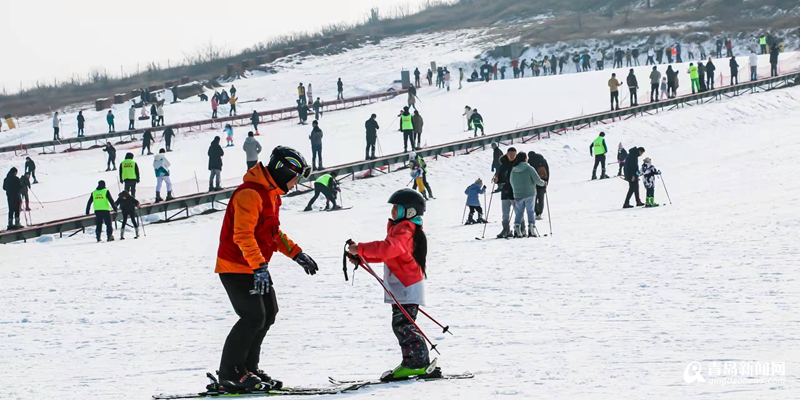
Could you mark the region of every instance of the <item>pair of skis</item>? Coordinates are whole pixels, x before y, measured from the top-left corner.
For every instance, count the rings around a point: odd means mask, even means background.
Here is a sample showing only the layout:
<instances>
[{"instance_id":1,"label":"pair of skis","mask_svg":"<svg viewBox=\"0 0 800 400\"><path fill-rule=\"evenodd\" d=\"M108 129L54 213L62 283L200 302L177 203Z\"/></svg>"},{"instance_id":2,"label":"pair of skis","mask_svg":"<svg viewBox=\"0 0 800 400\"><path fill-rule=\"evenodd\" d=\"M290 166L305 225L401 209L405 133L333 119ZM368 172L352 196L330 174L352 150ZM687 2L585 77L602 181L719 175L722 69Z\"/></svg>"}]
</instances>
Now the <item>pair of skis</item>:
<instances>
[{"instance_id":1,"label":"pair of skis","mask_svg":"<svg viewBox=\"0 0 800 400\"><path fill-rule=\"evenodd\" d=\"M424 381L447 380L469 379L474 377L473 373L466 372L459 374L437 374L426 377L424 376L410 377L406 379L400 380L383 381L379 379L345 380L338 380L329 376L329 382L335 386L331 387L284 387L280 389L260 390L251 391L242 393L238 392L228 392L221 390L211 390L197 393L179 394L162 394L151 396L156 400L192 399L207 398L255 398L275 396L310 396L345 393L354 391L366 387L400 382L413 381Z\"/></svg>"}]
</instances>

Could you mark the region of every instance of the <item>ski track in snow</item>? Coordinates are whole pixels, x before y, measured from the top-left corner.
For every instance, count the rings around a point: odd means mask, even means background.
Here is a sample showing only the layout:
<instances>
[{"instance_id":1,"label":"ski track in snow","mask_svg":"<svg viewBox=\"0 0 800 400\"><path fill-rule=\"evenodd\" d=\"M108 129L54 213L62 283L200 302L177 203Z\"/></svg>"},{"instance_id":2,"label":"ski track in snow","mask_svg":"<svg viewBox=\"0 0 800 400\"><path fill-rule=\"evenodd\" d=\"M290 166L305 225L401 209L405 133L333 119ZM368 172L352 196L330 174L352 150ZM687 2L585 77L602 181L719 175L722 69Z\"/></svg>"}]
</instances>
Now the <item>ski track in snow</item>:
<instances>
[{"instance_id":1,"label":"ski track in snow","mask_svg":"<svg viewBox=\"0 0 800 400\"><path fill-rule=\"evenodd\" d=\"M797 284L800 230L798 164L792 161L800 149L797 137L800 88L791 88L594 127L515 147L543 153L551 165L550 198L554 236L540 239L494 240L500 225L500 201L494 197L485 241L475 241L483 226L459 227L465 200L463 190L478 177L490 182L491 151L429 162L429 180L437 199L429 203L424 222L429 239L428 313L449 326L455 336L447 335L422 317L419 323L441 350L440 365L448 372L472 371L475 379L448 382L402 383L363 389L340 398L616 398L796 399L800 364ZM50 242L7 245L0 252L0 305L0 365L8 366L0 377L0 399L145 399L156 393L200 391L205 384L204 372L217 369L222 344L236 318L213 268L222 213L167 224L147 226L148 238L96 245L92 232ZM286 198L282 210L282 229L320 263L320 274L310 277L291 261L277 254L270 265L281 309L262 350L262 368L289 385L327 385L327 378L374 377L399 363L400 355L380 286L363 271L357 271L354 284L344 282L340 265L344 240L369 241L384 238L389 195L409 181L403 172L343 184L344 203L355 209L338 213L299 213L310 196ZM491 133L530 121L529 109L542 104L537 123L572 116L582 101L602 111L608 92L589 90L575 102L537 100L536 94L570 83L570 91L605 82L609 71L568 76L470 85L459 93L422 89L420 109L427 118L423 138L438 143L465 137L459 119L465 102L481 109ZM621 179L589 182L592 162L587 147L601 130L606 131L611 161L618 142L645 147L655 166L662 170L674 204L654 209L621 210L627 186ZM355 159L363 152L362 124L370 112L379 112L384 150L400 145L390 121L404 98L322 117L327 165ZM37 157L48 182L33 187L41 197L62 198L65 192L82 196L94 186L103 157L93 151ZM786 362L785 384L715 385L683 382L683 372L689 362L731 361ZM174 178L205 169L205 149L214 131L179 139L171 158ZM307 151L307 128L283 123L268 125L260 141L267 150L281 141ZM245 171L239 142L226 157L224 175L231 180ZM141 166L145 186L152 179L148 157ZM48 374L47 384L20 385L42 374ZM661 182L657 182L656 201L668 204ZM547 220L538 222L540 233L549 233Z\"/></svg>"}]
</instances>

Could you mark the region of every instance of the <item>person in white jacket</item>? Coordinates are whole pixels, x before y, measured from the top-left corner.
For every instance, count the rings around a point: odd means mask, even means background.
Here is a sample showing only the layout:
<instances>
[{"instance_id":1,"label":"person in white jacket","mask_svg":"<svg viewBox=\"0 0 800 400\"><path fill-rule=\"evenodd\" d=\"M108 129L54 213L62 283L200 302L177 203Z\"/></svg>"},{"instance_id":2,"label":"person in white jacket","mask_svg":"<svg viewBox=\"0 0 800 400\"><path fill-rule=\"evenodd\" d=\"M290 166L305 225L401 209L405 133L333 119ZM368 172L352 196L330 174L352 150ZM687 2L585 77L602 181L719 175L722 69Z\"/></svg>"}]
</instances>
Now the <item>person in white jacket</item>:
<instances>
[{"instance_id":1,"label":"person in white jacket","mask_svg":"<svg viewBox=\"0 0 800 400\"><path fill-rule=\"evenodd\" d=\"M656 65L655 58L654 60L655 52L653 47L650 47L648 50L647 55L648 59L647 57L646 65L651 65L649 64Z\"/></svg>"},{"instance_id":2,"label":"person in white jacket","mask_svg":"<svg viewBox=\"0 0 800 400\"><path fill-rule=\"evenodd\" d=\"M136 117L135 114L135 109L134 105L131 105L128 115L129 117L129 125L128 129L130 130L134 130L135 128L135 122L134 122Z\"/></svg>"},{"instance_id":3,"label":"person in white jacket","mask_svg":"<svg viewBox=\"0 0 800 400\"><path fill-rule=\"evenodd\" d=\"M466 131L468 131L472 130L472 126L471 119L473 113L473 109L469 106L465 106L465 110L464 114L461 115L465 117L466 117L468 128Z\"/></svg>"},{"instance_id":4,"label":"person in white jacket","mask_svg":"<svg viewBox=\"0 0 800 400\"><path fill-rule=\"evenodd\" d=\"M163 104L159 104L156 109L158 117L156 126L163 126L164 124L164 113Z\"/></svg>"},{"instance_id":5,"label":"person in white jacket","mask_svg":"<svg viewBox=\"0 0 800 400\"><path fill-rule=\"evenodd\" d=\"M156 202L164 201L159 194L163 183L166 182L167 188L167 194L166 201L170 201L174 198L172 194L172 185L169 168L171 164L166 157L166 150L162 148L157 155L154 156L153 165L154 171L157 179L156 194Z\"/></svg>"},{"instance_id":6,"label":"person in white jacket","mask_svg":"<svg viewBox=\"0 0 800 400\"><path fill-rule=\"evenodd\" d=\"M54 131L54 135L53 140L59 140L60 123L61 121L58 116L58 112L55 112L53 117L52 124Z\"/></svg>"},{"instance_id":7,"label":"person in white jacket","mask_svg":"<svg viewBox=\"0 0 800 400\"><path fill-rule=\"evenodd\" d=\"M595 55L596 65L596 70L603 70L604 68L604 56L601 50L598 50Z\"/></svg>"},{"instance_id":8,"label":"person in white jacket","mask_svg":"<svg viewBox=\"0 0 800 400\"><path fill-rule=\"evenodd\" d=\"M751 54L749 57L750 69L751 81L753 81L757 80L758 59L758 55L754 52L751 52Z\"/></svg>"}]
</instances>

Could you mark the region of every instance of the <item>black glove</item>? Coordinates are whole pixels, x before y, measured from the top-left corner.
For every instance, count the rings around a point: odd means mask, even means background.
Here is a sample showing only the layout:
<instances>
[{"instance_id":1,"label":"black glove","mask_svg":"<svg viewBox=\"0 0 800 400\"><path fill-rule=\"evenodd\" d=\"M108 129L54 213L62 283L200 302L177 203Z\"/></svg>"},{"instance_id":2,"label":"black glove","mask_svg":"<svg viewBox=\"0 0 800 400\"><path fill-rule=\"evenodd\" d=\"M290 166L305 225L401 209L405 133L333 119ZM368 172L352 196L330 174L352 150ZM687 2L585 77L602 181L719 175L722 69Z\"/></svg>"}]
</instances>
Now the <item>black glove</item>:
<instances>
[{"instance_id":1,"label":"black glove","mask_svg":"<svg viewBox=\"0 0 800 400\"><path fill-rule=\"evenodd\" d=\"M259 268L254 271L254 289L250 291L250 294L257 295L264 295L269 293L270 285L270 275L268 269L268 264L265 262L261 263Z\"/></svg>"},{"instance_id":2,"label":"black glove","mask_svg":"<svg viewBox=\"0 0 800 400\"><path fill-rule=\"evenodd\" d=\"M293 260L296 262L302 267L308 275L315 275L318 270L317 263L309 256L305 253L301 251Z\"/></svg>"}]
</instances>

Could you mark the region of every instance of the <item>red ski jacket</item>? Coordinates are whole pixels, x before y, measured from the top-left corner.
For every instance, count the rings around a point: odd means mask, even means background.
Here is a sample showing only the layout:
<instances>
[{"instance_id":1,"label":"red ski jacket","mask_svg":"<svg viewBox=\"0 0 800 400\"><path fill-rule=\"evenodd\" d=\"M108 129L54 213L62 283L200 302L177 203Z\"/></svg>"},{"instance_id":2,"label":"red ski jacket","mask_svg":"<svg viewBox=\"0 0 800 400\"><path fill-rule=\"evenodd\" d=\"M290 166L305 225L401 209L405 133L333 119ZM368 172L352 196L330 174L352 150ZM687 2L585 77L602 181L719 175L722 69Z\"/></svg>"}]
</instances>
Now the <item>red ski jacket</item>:
<instances>
[{"instance_id":1,"label":"red ski jacket","mask_svg":"<svg viewBox=\"0 0 800 400\"><path fill-rule=\"evenodd\" d=\"M414 243L413 238L416 227L413 222L406 220L397 223L389 221L387 228L387 236L385 240L358 244L358 254L366 261L370 263L383 262L405 287L421 282L424 278L422 270L413 257Z\"/></svg>"}]
</instances>

